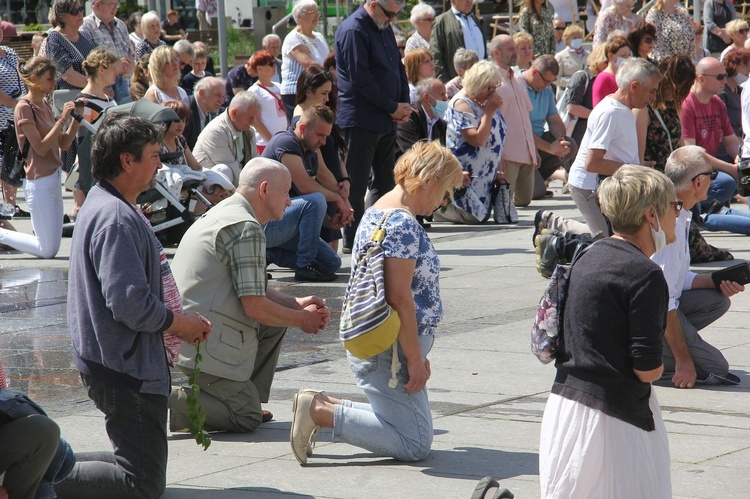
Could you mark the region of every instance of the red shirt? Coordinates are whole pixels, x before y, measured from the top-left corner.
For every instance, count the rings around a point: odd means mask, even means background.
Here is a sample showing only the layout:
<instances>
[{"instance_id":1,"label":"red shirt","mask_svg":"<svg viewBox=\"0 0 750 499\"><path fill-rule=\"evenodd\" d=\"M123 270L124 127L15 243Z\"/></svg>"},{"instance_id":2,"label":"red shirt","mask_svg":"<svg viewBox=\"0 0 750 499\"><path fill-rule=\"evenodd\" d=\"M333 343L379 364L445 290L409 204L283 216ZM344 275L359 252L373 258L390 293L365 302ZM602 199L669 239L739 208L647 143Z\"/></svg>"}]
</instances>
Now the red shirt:
<instances>
[{"instance_id":1,"label":"red shirt","mask_svg":"<svg viewBox=\"0 0 750 499\"><path fill-rule=\"evenodd\" d=\"M734 134L725 105L718 96L712 96L708 104L702 104L692 91L682 104L681 126L683 139L694 139L697 145L703 147L709 155L716 156L723 138Z\"/></svg>"}]
</instances>

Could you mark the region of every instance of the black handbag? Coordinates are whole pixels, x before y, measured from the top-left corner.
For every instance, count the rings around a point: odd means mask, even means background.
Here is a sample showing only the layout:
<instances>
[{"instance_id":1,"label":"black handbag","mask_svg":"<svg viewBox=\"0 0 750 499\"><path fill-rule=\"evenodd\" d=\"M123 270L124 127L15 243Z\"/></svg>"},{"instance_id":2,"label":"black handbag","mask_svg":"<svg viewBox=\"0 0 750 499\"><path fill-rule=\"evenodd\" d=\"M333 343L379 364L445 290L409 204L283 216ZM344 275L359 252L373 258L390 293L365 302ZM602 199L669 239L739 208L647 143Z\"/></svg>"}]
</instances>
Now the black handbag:
<instances>
[{"instance_id":1,"label":"black handbag","mask_svg":"<svg viewBox=\"0 0 750 499\"><path fill-rule=\"evenodd\" d=\"M30 143L27 138L22 149L19 145L14 122L9 122L0 139L2 142L2 170L0 174L0 178L5 182L15 187L21 187L23 179L26 177L25 164L30 148ZM36 122L36 115L30 101L23 99L28 102L34 117L34 122Z\"/></svg>"}]
</instances>

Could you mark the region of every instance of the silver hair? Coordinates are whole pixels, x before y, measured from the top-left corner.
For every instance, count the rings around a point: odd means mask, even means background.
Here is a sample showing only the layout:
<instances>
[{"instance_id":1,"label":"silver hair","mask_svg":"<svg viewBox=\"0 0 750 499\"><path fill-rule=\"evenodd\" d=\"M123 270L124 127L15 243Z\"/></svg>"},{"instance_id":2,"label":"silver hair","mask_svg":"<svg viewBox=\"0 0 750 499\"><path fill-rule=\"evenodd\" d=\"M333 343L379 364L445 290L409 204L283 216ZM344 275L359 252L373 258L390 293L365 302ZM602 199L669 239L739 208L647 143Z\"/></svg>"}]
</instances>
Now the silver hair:
<instances>
[{"instance_id":1,"label":"silver hair","mask_svg":"<svg viewBox=\"0 0 750 499\"><path fill-rule=\"evenodd\" d=\"M186 54L190 56L191 62L194 58L194 49L192 45L189 41L185 40L180 40L175 43L173 47L176 52L181 55Z\"/></svg>"},{"instance_id":2,"label":"silver hair","mask_svg":"<svg viewBox=\"0 0 750 499\"><path fill-rule=\"evenodd\" d=\"M215 86L224 86L220 79L213 77L208 76L201 79L195 84L193 93L197 95L200 90L209 91Z\"/></svg>"},{"instance_id":3,"label":"silver hair","mask_svg":"<svg viewBox=\"0 0 750 499\"><path fill-rule=\"evenodd\" d=\"M430 5L422 2L420 2L412 8L410 16L410 21L412 25L416 27L416 22L430 16L435 17L436 13L434 8Z\"/></svg>"},{"instance_id":4,"label":"silver hair","mask_svg":"<svg viewBox=\"0 0 750 499\"><path fill-rule=\"evenodd\" d=\"M619 89L627 89L633 82L637 82L641 85L645 85L651 82L654 77L659 78L660 74L657 66L648 60L637 57L632 57L625 60L618 68L616 76L616 82Z\"/></svg>"},{"instance_id":5,"label":"silver hair","mask_svg":"<svg viewBox=\"0 0 750 499\"><path fill-rule=\"evenodd\" d=\"M665 173L672 181L678 191L688 188L695 176L711 168L710 164L707 158L707 154L704 148L696 145L688 145L677 149L670 155L666 162L665 169Z\"/></svg>"},{"instance_id":6,"label":"silver hair","mask_svg":"<svg viewBox=\"0 0 750 499\"><path fill-rule=\"evenodd\" d=\"M543 55L536 58L532 63L531 67L537 70L539 73L544 74L550 72L554 75L557 76L559 72L559 64L553 55Z\"/></svg>"},{"instance_id":7,"label":"silver hair","mask_svg":"<svg viewBox=\"0 0 750 499\"><path fill-rule=\"evenodd\" d=\"M453 59L454 67L458 70L459 68L466 70L472 65L479 61L478 55L475 51L463 48L459 48L454 54Z\"/></svg>"},{"instance_id":8,"label":"silver hair","mask_svg":"<svg viewBox=\"0 0 750 499\"><path fill-rule=\"evenodd\" d=\"M244 111L249 107L261 108L261 103L258 97L252 92L246 90L235 94L229 106L229 111L234 110Z\"/></svg>"},{"instance_id":9,"label":"silver hair","mask_svg":"<svg viewBox=\"0 0 750 499\"><path fill-rule=\"evenodd\" d=\"M142 15L141 20L141 29L146 33L146 27L150 24L155 22L161 26L161 19L159 15L156 11L150 11Z\"/></svg>"},{"instance_id":10,"label":"silver hair","mask_svg":"<svg viewBox=\"0 0 750 499\"><path fill-rule=\"evenodd\" d=\"M309 7L313 7L318 8L318 3L314 0L299 0L294 6L292 10L292 15L295 22L299 23L299 16L301 15L301 11Z\"/></svg>"},{"instance_id":11,"label":"silver hair","mask_svg":"<svg viewBox=\"0 0 750 499\"><path fill-rule=\"evenodd\" d=\"M421 100L422 96L426 93L429 93L432 89L435 83L441 81L434 77L432 78L426 78L418 81L416 85L416 89L417 101Z\"/></svg>"},{"instance_id":12,"label":"silver hair","mask_svg":"<svg viewBox=\"0 0 750 499\"><path fill-rule=\"evenodd\" d=\"M263 181L271 181L283 176L289 176L289 170L281 163L273 159L261 157L255 157L248 162L243 168L239 176L238 187L245 187L253 189L257 189Z\"/></svg>"},{"instance_id":13,"label":"silver hair","mask_svg":"<svg viewBox=\"0 0 750 499\"><path fill-rule=\"evenodd\" d=\"M279 36L273 33L269 33L262 38L262 45L264 48L271 39L275 39L281 42L281 40Z\"/></svg>"}]
</instances>

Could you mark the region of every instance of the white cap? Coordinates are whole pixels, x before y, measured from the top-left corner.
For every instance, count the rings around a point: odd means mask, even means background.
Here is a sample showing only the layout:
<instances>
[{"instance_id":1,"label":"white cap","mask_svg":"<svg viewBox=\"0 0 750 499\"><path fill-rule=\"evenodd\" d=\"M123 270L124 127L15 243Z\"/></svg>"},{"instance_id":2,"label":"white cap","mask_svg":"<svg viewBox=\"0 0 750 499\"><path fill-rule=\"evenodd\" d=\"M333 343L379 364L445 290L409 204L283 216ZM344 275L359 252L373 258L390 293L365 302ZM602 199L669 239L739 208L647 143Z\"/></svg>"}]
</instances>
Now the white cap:
<instances>
[{"instance_id":1,"label":"white cap","mask_svg":"<svg viewBox=\"0 0 750 499\"><path fill-rule=\"evenodd\" d=\"M206 175L206 179L203 184L207 186L213 185L217 185L230 192L234 192L235 187L229 179L232 175L230 167L224 164L218 164L209 169L204 169L203 172Z\"/></svg>"}]
</instances>

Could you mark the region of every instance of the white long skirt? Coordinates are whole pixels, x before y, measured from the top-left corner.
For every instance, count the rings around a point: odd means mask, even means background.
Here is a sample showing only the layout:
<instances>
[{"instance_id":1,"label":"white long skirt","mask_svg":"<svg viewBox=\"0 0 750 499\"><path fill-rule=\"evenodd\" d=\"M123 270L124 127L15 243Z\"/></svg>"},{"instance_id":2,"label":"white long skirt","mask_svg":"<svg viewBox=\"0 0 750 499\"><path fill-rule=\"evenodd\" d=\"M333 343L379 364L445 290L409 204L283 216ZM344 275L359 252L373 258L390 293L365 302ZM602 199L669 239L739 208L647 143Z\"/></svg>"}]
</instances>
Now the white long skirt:
<instances>
[{"instance_id":1,"label":"white long skirt","mask_svg":"<svg viewBox=\"0 0 750 499\"><path fill-rule=\"evenodd\" d=\"M655 423L655 430L649 432L579 403L550 393L543 417L540 441L539 462L541 498L640 498L644 499L671 498L670 460L668 439L656 395L652 389L649 404Z\"/></svg>"}]
</instances>

